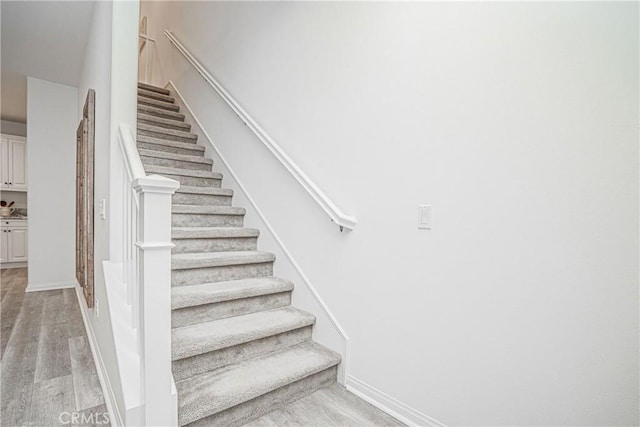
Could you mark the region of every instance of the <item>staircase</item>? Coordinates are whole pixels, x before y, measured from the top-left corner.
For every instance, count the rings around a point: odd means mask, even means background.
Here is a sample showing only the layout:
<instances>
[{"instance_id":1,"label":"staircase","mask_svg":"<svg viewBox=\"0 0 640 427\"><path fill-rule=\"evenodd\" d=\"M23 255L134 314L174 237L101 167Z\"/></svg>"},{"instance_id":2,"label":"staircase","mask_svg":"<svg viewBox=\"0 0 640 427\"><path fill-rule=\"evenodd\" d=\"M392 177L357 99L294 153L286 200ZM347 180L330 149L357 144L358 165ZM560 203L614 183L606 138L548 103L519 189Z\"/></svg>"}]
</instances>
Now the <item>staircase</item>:
<instances>
[{"instance_id":1,"label":"staircase","mask_svg":"<svg viewBox=\"0 0 640 427\"><path fill-rule=\"evenodd\" d=\"M204 157L205 148L197 144L197 135L190 133L191 128L168 90L140 83L138 87L138 116L137 145L146 173L162 175L179 181L181 186L173 197L172 216L172 240L175 245L172 256L172 369L178 392L180 425L239 426L335 382L340 356L311 340L315 316L290 306L293 283L273 276L274 254L257 251L258 229L243 228L245 209L232 206L233 190L221 188L222 175L212 171L213 161Z\"/></svg>"}]
</instances>

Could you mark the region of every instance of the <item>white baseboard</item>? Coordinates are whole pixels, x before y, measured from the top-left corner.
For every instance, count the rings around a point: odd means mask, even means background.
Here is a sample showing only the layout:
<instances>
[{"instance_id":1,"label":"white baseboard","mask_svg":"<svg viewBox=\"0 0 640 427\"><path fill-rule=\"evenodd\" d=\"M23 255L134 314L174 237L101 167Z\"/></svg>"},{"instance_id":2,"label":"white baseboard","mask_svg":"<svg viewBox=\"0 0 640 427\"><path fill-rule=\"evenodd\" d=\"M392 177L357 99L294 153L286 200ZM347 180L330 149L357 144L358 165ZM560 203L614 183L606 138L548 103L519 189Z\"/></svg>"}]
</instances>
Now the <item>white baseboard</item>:
<instances>
[{"instance_id":1,"label":"white baseboard","mask_svg":"<svg viewBox=\"0 0 640 427\"><path fill-rule=\"evenodd\" d=\"M390 415L409 426L414 427L446 427L444 424L430 417L394 398L366 383L356 378L351 375L347 375L346 384L347 390L353 393L374 406Z\"/></svg>"},{"instance_id":2,"label":"white baseboard","mask_svg":"<svg viewBox=\"0 0 640 427\"><path fill-rule=\"evenodd\" d=\"M101 353L95 335L91 322L89 320L89 310L86 304L81 286L75 284L75 289L83 320L87 333L89 344L96 367L97 372L101 386L107 409L109 413L110 425L115 427L124 426L122 417L118 410L115 397Z\"/></svg>"},{"instance_id":3,"label":"white baseboard","mask_svg":"<svg viewBox=\"0 0 640 427\"><path fill-rule=\"evenodd\" d=\"M35 284L33 283L29 283L26 288L25 292L29 292L46 291L53 290L70 288L74 288L77 284L73 281L65 281L63 282L59 282L39 283Z\"/></svg>"},{"instance_id":4,"label":"white baseboard","mask_svg":"<svg viewBox=\"0 0 640 427\"><path fill-rule=\"evenodd\" d=\"M0 264L0 268L3 269L22 268L24 268L28 266L28 263L26 262L13 262L9 263L4 263Z\"/></svg>"}]
</instances>

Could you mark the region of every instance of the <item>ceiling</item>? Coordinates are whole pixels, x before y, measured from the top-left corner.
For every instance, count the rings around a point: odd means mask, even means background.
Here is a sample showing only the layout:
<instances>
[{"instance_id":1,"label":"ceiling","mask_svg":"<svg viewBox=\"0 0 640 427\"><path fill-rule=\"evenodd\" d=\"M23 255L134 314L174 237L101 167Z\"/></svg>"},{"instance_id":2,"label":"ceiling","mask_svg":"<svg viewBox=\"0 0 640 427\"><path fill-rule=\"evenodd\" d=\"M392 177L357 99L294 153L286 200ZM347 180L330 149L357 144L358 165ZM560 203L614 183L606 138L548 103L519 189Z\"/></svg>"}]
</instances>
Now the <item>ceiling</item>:
<instances>
[{"instance_id":1,"label":"ceiling","mask_svg":"<svg viewBox=\"0 0 640 427\"><path fill-rule=\"evenodd\" d=\"M3 120L26 122L26 75L71 86L77 86L81 75L85 47L89 33L94 3L93 1L8 1L4 0L0 2L1 23L1 109L0 114Z\"/></svg>"}]
</instances>

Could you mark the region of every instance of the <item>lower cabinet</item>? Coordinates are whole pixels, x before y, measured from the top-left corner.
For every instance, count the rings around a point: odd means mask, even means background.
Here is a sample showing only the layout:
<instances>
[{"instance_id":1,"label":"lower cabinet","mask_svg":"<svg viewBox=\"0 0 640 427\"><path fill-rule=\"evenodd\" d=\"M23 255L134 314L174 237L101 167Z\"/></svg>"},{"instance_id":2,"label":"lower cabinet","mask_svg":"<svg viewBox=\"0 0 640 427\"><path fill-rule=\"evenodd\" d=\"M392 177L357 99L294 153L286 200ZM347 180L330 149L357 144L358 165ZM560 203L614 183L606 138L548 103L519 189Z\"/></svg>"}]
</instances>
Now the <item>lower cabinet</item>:
<instances>
[{"instance_id":1,"label":"lower cabinet","mask_svg":"<svg viewBox=\"0 0 640 427\"><path fill-rule=\"evenodd\" d=\"M7 233L5 228L2 228L0 235L0 263L4 263L8 262L8 233Z\"/></svg>"},{"instance_id":2,"label":"lower cabinet","mask_svg":"<svg viewBox=\"0 0 640 427\"><path fill-rule=\"evenodd\" d=\"M27 230L26 221L22 220L3 220L0 229L0 263L27 262Z\"/></svg>"}]
</instances>

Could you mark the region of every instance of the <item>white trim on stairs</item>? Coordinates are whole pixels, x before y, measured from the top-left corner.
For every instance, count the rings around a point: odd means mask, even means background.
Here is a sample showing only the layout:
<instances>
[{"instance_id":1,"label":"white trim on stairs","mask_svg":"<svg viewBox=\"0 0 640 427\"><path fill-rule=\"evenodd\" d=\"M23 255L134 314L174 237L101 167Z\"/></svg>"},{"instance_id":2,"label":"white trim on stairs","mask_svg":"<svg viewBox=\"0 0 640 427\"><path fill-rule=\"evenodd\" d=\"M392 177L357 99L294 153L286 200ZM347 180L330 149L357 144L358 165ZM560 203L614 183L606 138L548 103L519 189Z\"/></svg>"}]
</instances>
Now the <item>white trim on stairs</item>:
<instances>
[{"instance_id":1,"label":"white trim on stairs","mask_svg":"<svg viewBox=\"0 0 640 427\"><path fill-rule=\"evenodd\" d=\"M411 427L446 427L446 425L428 416L368 384L363 381L358 379L351 375L347 375L346 384L347 390Z\"/></svg>"},{"instance_id":2,"label":"white trim on stairs","mask_svg":"<svg viewBox=\"0 0 640 427\"><path fill-rule=\"evenodd\" d=\"M69 288L73 288L77 285L75 281L62 281L64 282L59 282L39 283L35 284L33 283L29 283L26 288L25 292L30 292L45 291L63 289Z\"/></svg>"},{"instance_id":3,"label":"white trim on stairs","mask_svg":"<svg viewBox=\"0 0 640 427\"><path fill-rule=\"evenodd\" d=\"M76 283L74 286L76 293L88 339L93 358L101 386L107 409L109 413L110 425L115 427L124 426L124 422L116 404L116 400L100 350L95 335L91 322L89 320L89 310L86 304L82 290L79 284Z\"/></svg>"}]
</instances>

